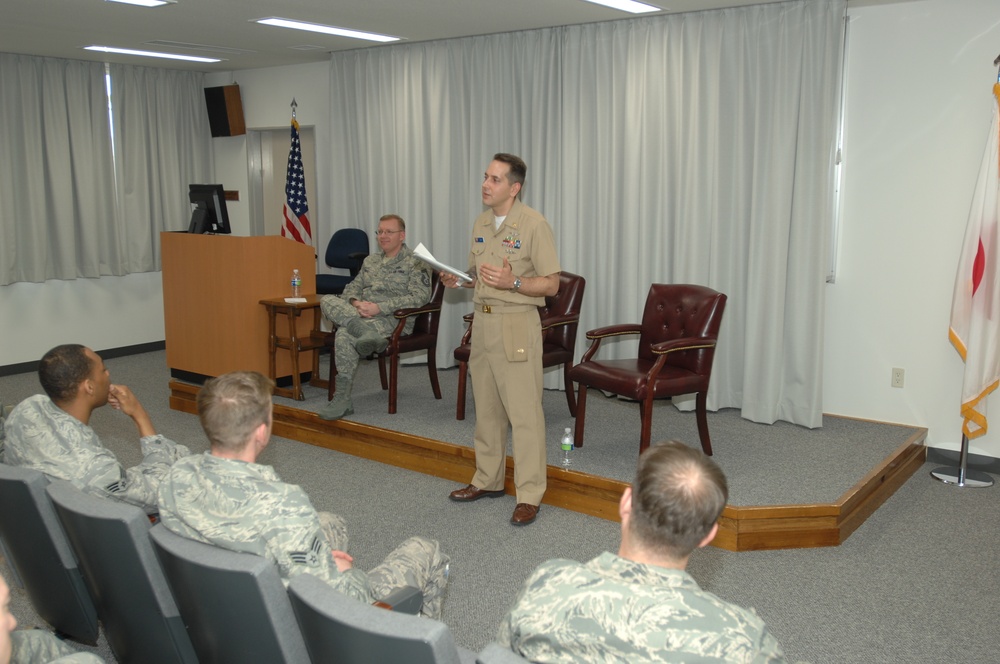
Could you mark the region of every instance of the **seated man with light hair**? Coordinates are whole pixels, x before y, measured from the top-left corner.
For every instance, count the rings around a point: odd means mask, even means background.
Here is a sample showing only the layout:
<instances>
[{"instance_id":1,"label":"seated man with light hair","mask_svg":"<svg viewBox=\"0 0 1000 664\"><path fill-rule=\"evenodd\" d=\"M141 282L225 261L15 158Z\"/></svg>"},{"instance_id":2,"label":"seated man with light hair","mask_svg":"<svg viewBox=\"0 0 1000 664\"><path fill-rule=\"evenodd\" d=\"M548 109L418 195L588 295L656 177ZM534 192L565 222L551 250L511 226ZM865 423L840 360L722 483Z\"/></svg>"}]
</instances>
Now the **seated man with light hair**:
<instances>
[{"instance_id":1,"label":"seated man with light hair","mask_svg":"<svg viewBox=\"0 0 1000 664\"><path fill-rule=\"evenodd\" d=\"M501 624L498 641L532 662L720 662L785 662L780 645L757 615L701 589L685 569L691 553L713 541L728 495L727 481L719 466L702 452L675 441L650 446L640 457L635 482L623 492L619 507L622 538L618 555L606 552L586 563L556 559L542 564L526 582L514 606Z\"/></svg>"},{"instance_id":2,"label":"seated man with light hair","mask_svg":"<svg viewBox=\"0 0 1000 664\"><path fill-rule=\"evenodd\" d=\"M179 535L231 550L259 555L275 563L283 580L307 572L327 581L333 588L368 604L381 599L402 586L414 586L423 592L422 614L439 619L449 560L435 541L412 536L389 555L382 564L366 573L353 567L353 559L346 552L348 540L343 518L316 511L302 487L283 482L271 467L256 463L271 438L273 381L256 372L232 372L207 381L197 397L198 416L210 442L210 452L186 458L175 464L160 488L160 514L163 525Z\"/></svg>"},{"instance_id":3,"label":"seated man with light hair","mask_svg":"<svg viewBox=\"0 0 1000 664\"><path fill-rule=\"evenodd\" d=\"M46 394L29 397L16 406L3 423L4 436L0 443L0 461L9 465L35 469L52 478L66 480L86 492L139 506L151 514L157 511L156 499L159 482L176 460L190 454L189 448L157 434L146 409L127 386L111 384L109 373L101 357L89 348L78 344L69 344L54 347L41 358L38 371L40 383ZM139 465L126 469L118 461L113 452L106 448L89 424L93 411L107 404L129 416L137 426L143 459Z\"/></svg>"},{"instance_id":4,"label":"seated man with light hair","mask_svg":"<svg viewBox=\"0 0 1000 664\"><path fill-rule=\"evenodd\" d=\"M394 316L396 309L418 307L428 302L431 294L431 277L429 269L406 244L406 223L398 214L386 214L380 218L376 234L380 250L366 258L359 273L344 289L341 295L327 294L320 299L323 315L337 326L334 353L336 371L334 399L317 414L321 419L334 420L353 414L352 390L354 378L360 359L384 351L398 322ZM411 317L405 322L403 334L411 334L416 321Z\"/></svg>"}]
</instances>

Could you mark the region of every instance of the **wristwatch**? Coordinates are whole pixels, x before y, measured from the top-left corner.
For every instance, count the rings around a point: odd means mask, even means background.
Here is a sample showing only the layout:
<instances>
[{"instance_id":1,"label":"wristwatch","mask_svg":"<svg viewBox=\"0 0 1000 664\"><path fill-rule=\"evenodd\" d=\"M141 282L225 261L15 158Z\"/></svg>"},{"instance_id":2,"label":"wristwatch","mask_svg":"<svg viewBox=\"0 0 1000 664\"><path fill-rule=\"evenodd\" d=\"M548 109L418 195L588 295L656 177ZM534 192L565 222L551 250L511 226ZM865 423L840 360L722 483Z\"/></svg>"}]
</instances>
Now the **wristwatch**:
<instances>
[{"instance_id":1,"label":"wristwatch","mask_svg":"<svg viewBox=\"0 0 1000 664\"><path fill-rule=\"evenodd\" d=\"M513 290L517 292L520 288L522 283L520 278L516 276L513 282Z\"/></svg>"}]
</instances>

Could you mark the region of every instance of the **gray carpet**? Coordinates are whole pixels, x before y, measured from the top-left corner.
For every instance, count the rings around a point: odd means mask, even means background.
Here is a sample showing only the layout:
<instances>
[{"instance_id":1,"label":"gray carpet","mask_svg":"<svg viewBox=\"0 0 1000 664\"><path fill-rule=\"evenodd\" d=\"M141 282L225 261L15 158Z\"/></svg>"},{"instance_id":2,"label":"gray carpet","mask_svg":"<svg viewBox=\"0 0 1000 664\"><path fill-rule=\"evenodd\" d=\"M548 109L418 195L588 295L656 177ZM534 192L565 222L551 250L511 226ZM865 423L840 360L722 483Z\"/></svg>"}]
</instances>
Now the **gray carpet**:
<instances>
[{"instance_id":1,"label":"gray carpet","mask_svg":"<svg viewBox=\"0 0 1000 664\"><path fill-rule=\"evenodd\" d=\"M822 427L811 430L784 422L764 426L742 419L737 409L725 409L707 415L715 459L727 474L730 484L730 504L742 506L784 504L832 503L915 433L915 428L826 416ZM467 388L466 420L455 420L457 369L439 371L442 400L434 400L426 365L402 366L396 415L387 414L388 393L381 389L376 362L366 362L358 369L353 397L355 413L345 419L471 447L475 423L474 399L471 386ZM574 470L628 482L632 480L638 456L640 422L638 403L605 397L598 391L588 391L584 446L572 452ZM700 447L694 412L682 412L665 400L654 405L652 441L672 438ZM559 442L565 428L574 428L563 391L546 390L542 400L546 417L549 465L559 465ZM277 398L278 403L315 412L326 404L326 390L305 386L306 401Z\"/></svg>"},{"instance_id":2,"label":"gray carpet","mask_svg":"<svg viewBox=\"0 0 1000 664\"><path fill-rule=\"evenodd\" d=\"M923 470L912 478L839 548L735 553L709 548L695 554L688 569L703 586L728 600L756 608L783 645L788 659L825 663L856 662L996 662L1000 644L995 616L1000 615L1000 576L993 553L1000 526L997 489L962 490L933 481ZM541 561L555 556L583 560L618 546L618 524L543 505L537 524L518 530L507 523L514 501L513 496L461 506L444 498L454 483L284 439L275 439L261 458L287 480L303 485L318 509L338 512L347 519L352 535L352 553L361 569L373 566L402 539L414 533L437 538L452 558L452 573L443 616L460 644L478 651L495 636L496 627L528 573ZM802 443L803 431L797 427L752 425L729 441L718 413L709 416L718 460L726 467L726 455L740 448L747 465L760 458L758 474L733 486L751 501L769 504L787 491L810 491L816 481L834 498L858 479L854 476L826 483L825 476L840 472L840 464L863 457L883 434L858 436L852 444L829 438L826 445L851 449L830 451L821 443ZM148 408L159 430L201 452L208 446L194 416L168 410L167 374L163 352L109 360L112 380L130 385ZM465 424L454 422L454 390L445 389L445 400L420 405L417 393L400 392L399 415L386 416L384 395L368 409L358 398L359 418L378 418L447 429L460 424L456 438L471 439L472 408ZM638 431L637 406L596 397L587 405L596 409L599 402L627 409L610 427L620 439L611 444L594 426L601 417L588 418L588 440L576 459L580 466L597 462L603 446L609 461L623 456L622 469L634 463ZM134 428L126 417L107 408L96 412L92 424L126 465L139 459ZM40 390L31 374L0 378L0 401L11 403ZM666 406L653 438L697 439L675 427L694 417ZM550 430L570 421L562 392L545 395ZM15 592L12 609L25 625L35 624L23 593ZM407 367L422 389L429 394L425 367ZM811 460L802 463L786 450L807 444ZM300 406L318 408L326 399L316 393ZM360 378L371 377L377 386L377 369L364 365ZM113 662L105 645L97 650ZM744 469L726 468L732 478ZM771 447L787 451L769 456ZM754 487L757 482L782 486ZM851 431L867 423L850 423Z\"/></svg>"}]
</instances>

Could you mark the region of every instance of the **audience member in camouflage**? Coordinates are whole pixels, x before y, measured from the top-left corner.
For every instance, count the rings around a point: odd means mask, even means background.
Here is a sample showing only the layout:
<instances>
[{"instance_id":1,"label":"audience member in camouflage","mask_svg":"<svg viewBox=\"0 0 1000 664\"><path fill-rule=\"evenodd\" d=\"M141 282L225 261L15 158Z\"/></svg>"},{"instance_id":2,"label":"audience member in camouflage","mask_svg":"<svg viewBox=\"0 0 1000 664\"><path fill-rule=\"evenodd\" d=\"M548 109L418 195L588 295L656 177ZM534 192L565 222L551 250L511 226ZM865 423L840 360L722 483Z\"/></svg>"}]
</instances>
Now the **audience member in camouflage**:
<instances>
[{"instance_id":1,"label":"audience member in camouflage","mask_svg":"<svg viewBox=\"0 0 1000 664\"><path fill-rule=\"evenodd\" d=\"M440 616L443 590L446 584L449 558L440 552L437 542L415 537L404 542L380 565L367 573L353 568L351 557L345 551L348 542L342 518L317 512L301 487L282 482L272 468L255 461L270 439L272 417L272 381L255 372L236 372L208 380L198 397L199 416L212 447L205 455L189 457L176 463L160 488L160 512L162 524L180 535L232 550L256 554L275 562L283 579L307 572L326 580L336 589L368 604L407 584L418 588L424 593L423 614L436 618Z\"/></svg>"},{"instance_id":2,"label":"audience member in camouflage","mask_svg":"<svg viewBox=\"0 0 1000 664\"><path fill-rule=\"evenodd\" d=\"M380 218L377 236L381 251L366 258L359 274L345 288L342 295L324 295L321 300L321 307L325 317L337 326L334 351L337 370L334 399L318 414L323 419L334 420L353 413L351 394L354 376L360 359L386 349L387 340L397 325L393 312L397 309L422 306L430 299L430 270L405 244L405 222L397 215L389 214ZM414 324L412 319L407 321L404 333L411 332Z\"/></svg>"},{"instance_id":3,"label":"audience member in camouflage","mask_svg":"<svg viewBox=\"0 0 1000 664\"><path fill-rule=\"evenodd\" d=\"M174 461L190 454L188 448L157 434L145 409L128 387L112 384L103 360L90 349L79 345L65 345L54 348L43 356L39 368L39 379L46 394L29 397L16 406L4 423L3 462L9 465L33 468L53 478L68 480L83 491L143 507L149 513L157 512L157 491L159 483ZM139 465L125 470L112 452L103 446L97 434L89 425L92 411L107 404L132 418L138 429L143 460Z\"/></svg>"},{"instance_id":4,"label":"audience member in camouflage","mask_svg":"<svg viewBox=\"0 0 1000 664\"><path fill-rule=\"evenodd\" d=\"M726 478L716 464L699 451L674 441L653 446L641 455L635 483L624 491L620 504L622 542L617 556L606 552L586 563L564 560L547 561L531 575L500 628L498 641L533 662L660 662L779 663L785 661L779 643L754 612L729 603L702 589L684 569L692 552L713 540L728 493Z\"/></svg>"},{"instance_id":5,"label":"audience member in camouflage","mask_svg":"<svg viewBox=\"0 0 1000 664\"><path fill-rule=\"evenodd\" d=\"M16 619L9 611L10 592L4 578L0 575L0 664L104 664L102 659L90 653L78 652L48 631L35 629L14 631L17 625Z\"/></svg>"}]
</instances>

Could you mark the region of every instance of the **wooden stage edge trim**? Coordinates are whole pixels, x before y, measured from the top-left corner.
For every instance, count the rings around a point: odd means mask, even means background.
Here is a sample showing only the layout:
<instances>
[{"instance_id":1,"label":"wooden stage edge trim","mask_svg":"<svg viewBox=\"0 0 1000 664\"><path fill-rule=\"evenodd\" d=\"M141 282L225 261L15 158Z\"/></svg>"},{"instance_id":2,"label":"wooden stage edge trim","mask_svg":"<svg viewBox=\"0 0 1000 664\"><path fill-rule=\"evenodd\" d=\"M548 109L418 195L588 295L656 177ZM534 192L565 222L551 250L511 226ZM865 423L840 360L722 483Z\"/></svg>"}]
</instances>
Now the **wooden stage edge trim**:
<instances>
[{"instance_id":1,"label":"wooden stage edge trim","mask_svg":"<svg viewBox=\"0 0 1000 664\"><path fill-rule=\"evenodd\" d=\"M926 428L920 428L905 442L833 503L798 505L741 506L727 505L720 519L720 530L711 545L730 551L742 551L838 546L922 466L926 457ZM327 422L308 411L275 404L273 431L275 435L464 484L468 482L475 469L474 453L471 448L344 420ZM627 483L549 465L544 503L612 521L618 521L618 501ZM200 386L170 380L170 408L196 415L196 396ZM512 458L507 457L505 491L514 495Z\"/></svg>"}]
</instances>

